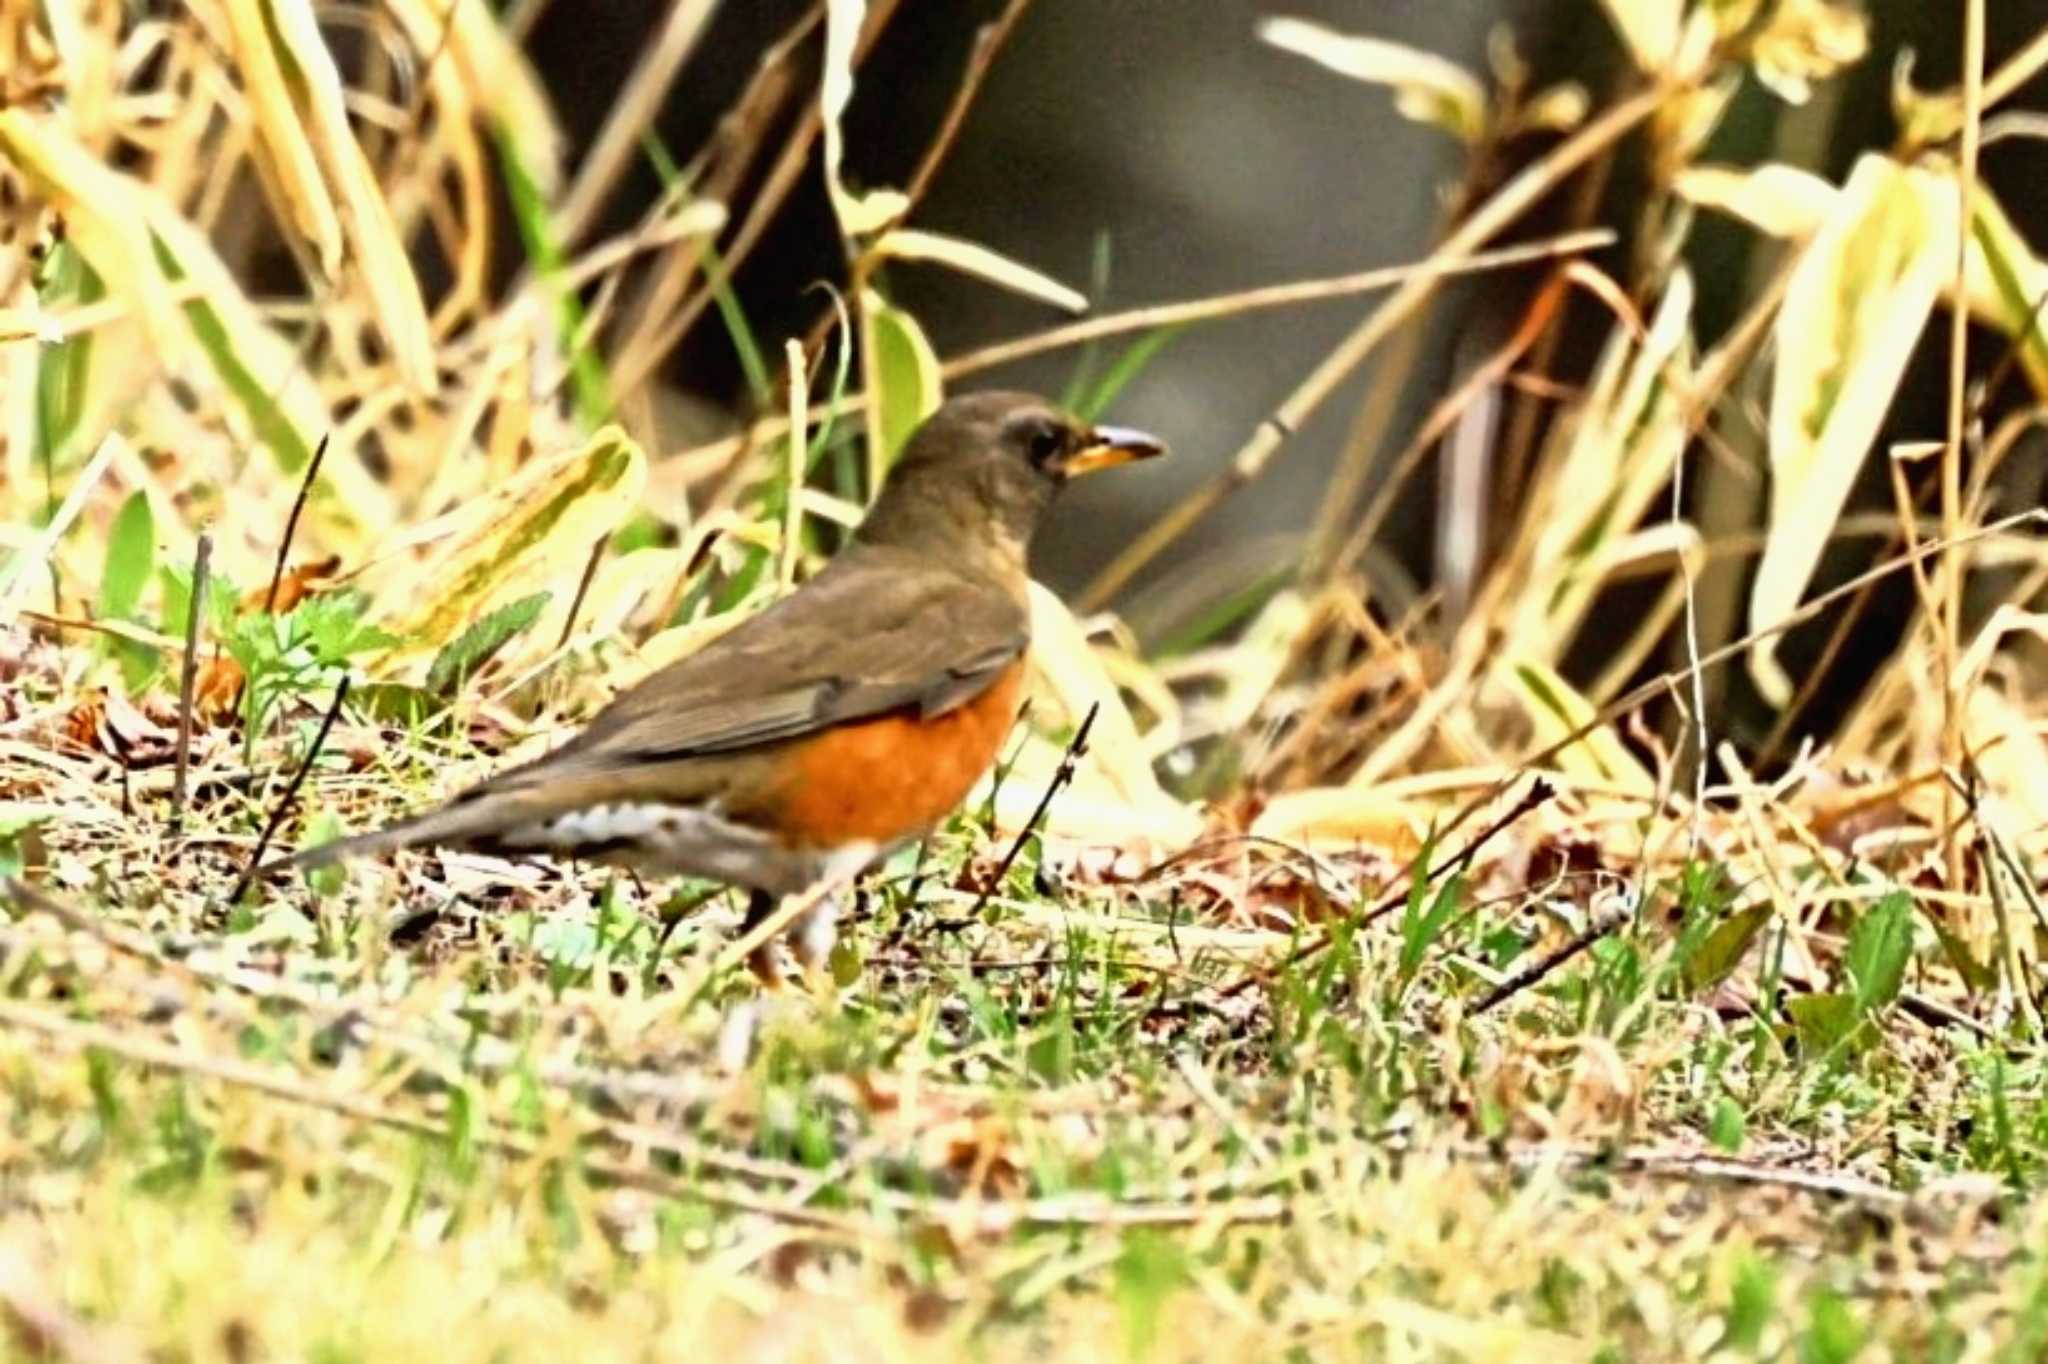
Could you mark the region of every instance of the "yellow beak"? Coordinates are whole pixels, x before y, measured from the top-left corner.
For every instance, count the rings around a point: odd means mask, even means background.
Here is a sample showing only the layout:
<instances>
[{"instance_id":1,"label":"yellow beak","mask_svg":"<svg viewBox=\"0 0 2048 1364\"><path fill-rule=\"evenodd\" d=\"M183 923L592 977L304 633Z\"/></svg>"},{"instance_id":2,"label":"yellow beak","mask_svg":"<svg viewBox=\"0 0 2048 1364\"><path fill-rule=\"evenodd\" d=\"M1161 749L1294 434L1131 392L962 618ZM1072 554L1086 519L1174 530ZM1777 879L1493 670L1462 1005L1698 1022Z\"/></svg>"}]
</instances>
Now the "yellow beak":
<instances>
[{"instance_id":1,"label":"yellow beak","mask_svg":"<svg viewBox=\"0 0 2048 1364\"><path fill-rule=\"evenodd\" d=\"M1060 471L1069 478L1138 460L1151 458L1167 453L1164 442L1144 432L1115 426L1099 426L1092 429L1087 443L1060 462Z\"/></svg>"}]
</instances>

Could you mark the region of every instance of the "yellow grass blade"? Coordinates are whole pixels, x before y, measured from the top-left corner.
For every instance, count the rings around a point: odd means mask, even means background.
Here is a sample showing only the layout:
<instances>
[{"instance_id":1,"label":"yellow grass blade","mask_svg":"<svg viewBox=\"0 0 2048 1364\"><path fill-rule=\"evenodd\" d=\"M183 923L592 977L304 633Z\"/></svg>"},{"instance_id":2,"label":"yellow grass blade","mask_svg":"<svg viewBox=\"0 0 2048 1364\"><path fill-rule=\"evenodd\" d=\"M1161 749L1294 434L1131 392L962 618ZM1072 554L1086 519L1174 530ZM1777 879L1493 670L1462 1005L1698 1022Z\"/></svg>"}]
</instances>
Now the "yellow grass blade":
<instances>
[{"instance_id":1,"label":"yellow grass blade","mask_svg":"<svg viewBox=\"0 0 2048 1364\"><path fill-rule=\"evenodd\" d=\"M67 238L85 257L111 296L125 300L138 315L159 357L186 354L190 348L179 306L156 264L146 222L131 210L134 183L104 165L79 144L59 120L16 109L0 110L0 151L65 218Z\"/></svg>"},{"instance_id":2,"label":"yellow grass blade","mask_svg":"<svg viewBox=\"0 0 2048 1364\"><path fill-rule=\"evenodd\" d=\"M273 39L266 0L219 0L234 48L235 69L240 74L258 137L255 163L273 202L312 253L311 263L325 282L338 279L343 268L344 242L341 222L293 91L295 74L286 67L288 51Z\"/></svg>"},{"instance_id":3,"label":"yellow grass blade","mask_svg":"<svg viewBox=\"0 0 2048 1364\"><path fill-rule=\"evenodd\" d=\"M1802 168L1776 163L1744 168L1718 165L1694 165L1681 170L1674 182L1675 191L1692 203L1736 218L1772 236L1804 239L1820 229L1835 207L1839 191L1823 177Z\"/></svg>"},{"instance_id":4,"label":"yellow grass blade","mask_svg":"<svg viewBox=\"0 0 2048 1364\"><path fill-rule=\"evenodd\" d=\"M1902 373L1955 261L1953 196L1923 193L1905 167L1880 155L1859 160L1833 213L1796 265L1776 326L1777 360L1770 416L1771 509L1767 539L1750 596L1751 628L1765 630L1793 611L1809 582L1847 494L1871 446ZM1776 661L1777 634L1761 640L1749 656L1750 671L1764 697L1779 705L1791 698L1792 684Z\"/></svg>"},{"instance_id":5,"label":"yellow grass blade","mask_svg":"<svg viewBox=\"0 0 2048 1364\"><path fill-rule=\"evenodd\" d=\"M519 149L524 169L545 196L552 196L561 185L565 138L546 90L518 41L506 30L486 0L383 0L403 26L422 61L450 64L459 74L470 99Z\"/></svg>"},{"instance_id":6,"label":"yellow grass blade","mask_svg":"<svg viewBox=\"0 0 2048 1364\"><path fill-rule=\"evenodd\" d=\"M844 147L841 119L852 96L854 56L866 12L866 0L827 0L826 49L820 91L826 184L843 234L850 239L864 238L885 228L909 210L908 197L895 190L877 190L857 195L846 188L842 174Z\"/></svg>"},{"instance_id":7,"label":"yellow grass blade","mask_svg":"<svg viewBox=\"0 0 2048 1364\"><path fill-rule=\"evenodd\" d=\"M1075 314L1086 312L1089 305L1086 296L1040 272L1015 261L987 247L943 234L897 227L885 233L874 245L877 254L901 259L936 263Z\"/></svg>"},{"instance_id":8,"label":"yellow grass blade","mask_svg":"<svg viewBox=\"0 0 2048 1364\"><path fill-rule=\"evenodd\" d=\"M162 368L226 397L225 410L241 418L240 441L264 446L286 474L298 472L329 423L328 410L294 347L260 318L202 232L147 186L101 164L74 139L60 120L0 110L0 154L21 168L35 190L64 215L69 240L91 265L112 299L136 316L149 342L126 353L124 380L140 390ZM358 461L350 442L334 442L322 475L335 491L341 526L380 527L390 524L390 494ZM98 419L109 425L121 415L110 410Z\"/></svg>"},{"instance_id":9,"label":"yellow grass blade","mask_svg":"<svg viewBox=\"0 0 2048 1364\"><path fill-rule=\"evenodd\" d=\"M1429 52L1384 39L1342 33L1307 19L1279 16L1260 21L1257 35L1268 44L1308 59L1336 73L1358 80L1392 88L1397 111L1411 120L1440 127L1467 143L1475 142L1485 134L1490 120L1486 92L1478 79L1459 65Z\"/></svg>"},{"instance_id":10,"label":"yellow grass blade","mask_svg":"<svg viewBox=\"0 0 2048 1364\"><path fill-rule=\"evenodd\" d=\"M1658 74L1668 69L1677 53L1684 16L1685 0L1602 0L1602 5L1622 42L1639 69L1647 74Z\"/></svg>"},{"instance_id":11,"label":"yellow grass blade","mask_svg":"<svg viewBox=\"0 0 2048 1364\"><path fill-rule=\"evenodd\" d=\"M1967 254L1966 284L1971 315L2016 341L2020 361L2036 392L2048 397L2048 345L2041 336L2038 302L2048 295L2048 268L2016 228L1988 188L1980 185L1974 197L1975 217ZM1679 173L1676 190L1693 203L1730 215L1771 236L1803 239L1818 231L1834 210L1841 192L1813 173L1779 163L1749 168L1698 166ZM1955 196L1952 164L1929 155L1905 171L1922 196ZM1952 283L1944 280L1944 298L1953 294Z\"/></svg>"},{"instance_id":12,"label":"yellow grass blade","mask_svg":"<svg viewBox=\"0 0 2048 1364\"><path fill-rule=\"evenodd\" d=\"M434 394L439 386L433 346L418 282L376 178L350 126L340 76L319 31L309 0L230 0L236 6L263 5L267 34L287 75L293 106L310 133L312 148L345 223L347 239L381 331L402 379L416 392Z\"/></svg>"},{"instance_id":13,"label":"yellow grass blade","mask_svg":"<svg viewBox=\"0 0 2048 1364\"><path fill-rule=\"evenodd\" d=\"M1071 726L1078 726L1093 706L1097 714L1090 731L1089 753L1079 767L1074 787L1051 807L1050 827L1116 842L1120 833L1177 848L1200 834L1200 813L1171 796L1158 782L1138 726L1077 621L1056 594L1033 581L1030 589L1032 633L1030 656L1035 696L1051 701ZM1000 823L1016 828L1027 818L1061 754L1053 744L1033 743L1003 787L997 810Z\"/></svg>"},{"instance_id":14,"label":"yellow grass blade","mask_svg":"<svg viewBox=\"0 0 2048 1364\"><path fill-rule=\"evenodd\" d=\"M1397 859L1409 859L1420 851L1428 832L1432 806L1405 799L1376 788L1316 787L1280 793L1266 803L1249 830L1256 837L1275 839L1289 845L1349 852L1365 847Z\"/></svg>"},{"instance_id":15,"label":"yellow grass blade","mask_svg":"<svg viewBox=\"0 0 2048 1364\"><path fill-rule=\"evenodd\" d=\"M1603 576L1617 563L1615 547L1632 537L1657 494L1667 486L1688 439L1683 393L1692 373L1690 322L1694 291L1688 272L1675 271L1641 345L1618 324L1582 404L1564 429L1568 443L1553 479L1542 492L1547 510L1539 521L1526 572L1531 586L1513 595L1513 614L1502 653L1554 662L1574 638L1595 600Z\"/></svg>"},{"instance_id":16,"label":"yellow grass blade","mask_svg":"<svg viewBox=\"0 0 2048 1364\"><path fill-rule=\"evenodd\" d=\"M594 575L577 612L571 644L614 639L652 597L664 596L687 564L678 548L648 546L622 555L608 556ZM564 590L555 590L531 630L515 640L504 655L512 669L551 651L561 637L574 597L574 578L563 579Z\"/></svg>"},{"instance_id":17,"label":"yellow grass blade","mask_svg":"<svg viewBox=\"0 0 2048 1364\"><path fill-rule=\"evenodd\" d=\"M1598 717L1596 708L1547 664L1521 659L1502 671L1501 676L1533 726L1535 746L1546 749L1592 723ZM1615 788L1632 795L1650 797L1656 792L1656 780L1628 749L1609 724L1600 724L1559 752L1555 761L1568 778Z\"/></svg>"}]
</instances>

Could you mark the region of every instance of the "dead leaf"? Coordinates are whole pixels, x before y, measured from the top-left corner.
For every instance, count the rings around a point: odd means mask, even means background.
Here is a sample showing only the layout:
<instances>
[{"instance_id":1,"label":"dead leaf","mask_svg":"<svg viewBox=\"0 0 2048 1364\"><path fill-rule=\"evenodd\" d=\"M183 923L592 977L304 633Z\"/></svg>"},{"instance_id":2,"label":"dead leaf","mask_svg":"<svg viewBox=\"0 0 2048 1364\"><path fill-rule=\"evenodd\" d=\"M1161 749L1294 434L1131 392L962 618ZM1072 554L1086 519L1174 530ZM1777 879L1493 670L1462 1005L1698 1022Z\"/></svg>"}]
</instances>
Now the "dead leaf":
<instances>
[{"instance_id":1,"label":"dead leaf","mask_svg":"<svg viewBox=\"0 0 2048 1364\"><path fill-rule=\"evenodd\" d=\"M288 570L279 577L274 601L271 597L269 584L244 594L237 603L237 611L245 614L265 610L267 605L275 615L286 615L305 599L315 594L318 585L333 577L339 570L342 558L336 556Z\"/></svg>"},{"instance_id":2,"label":"dead leaf","mask_svg":"<svg viewBox=\"0 0 2048 1364\"><path fill-rule=\"evenodd\" d=\"M193 705L195 714L217 723L233 715L237 708L245 677L244 670L236 660L226 654L217 654L200 664L195 677Z\"/></svg>"},{"instance_id":3,"label":"dead leaf","mask_svg":"<svg viewBox=\"0 0 2048 1364\"><path fill-rule=\"evenodd\" d=\"M158 766L175 758L175 731L151 718L144 710L118 692L102 687L96 688L67 715L64 726L65 737L80 746L113 757L129 770Z\"/></svg>"}]
</instances>

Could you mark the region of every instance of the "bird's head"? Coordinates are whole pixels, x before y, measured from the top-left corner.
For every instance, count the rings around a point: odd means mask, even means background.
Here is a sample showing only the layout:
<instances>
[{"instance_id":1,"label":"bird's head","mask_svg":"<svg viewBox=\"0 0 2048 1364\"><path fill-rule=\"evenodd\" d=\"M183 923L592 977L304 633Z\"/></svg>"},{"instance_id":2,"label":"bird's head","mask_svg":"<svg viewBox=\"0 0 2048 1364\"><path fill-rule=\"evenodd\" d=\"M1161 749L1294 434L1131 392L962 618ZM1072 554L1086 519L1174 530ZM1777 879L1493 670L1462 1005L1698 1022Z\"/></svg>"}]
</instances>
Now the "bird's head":
<instances>
[{"instance_id":1,"label":"bird's head","mask_svg":"<svg viewBox=\"0 0 2048 1364\"><path fill-rule=\"evenodd\" d=\"M958 540L962 532L1022 552L1061 488L1075 477L1166 452L1162 441L1137 430L1084 422L1035 395L989 391L949 399L910 436L860 534L867 541L914 544L931 539Z\"/></svg>"}]
</instances>

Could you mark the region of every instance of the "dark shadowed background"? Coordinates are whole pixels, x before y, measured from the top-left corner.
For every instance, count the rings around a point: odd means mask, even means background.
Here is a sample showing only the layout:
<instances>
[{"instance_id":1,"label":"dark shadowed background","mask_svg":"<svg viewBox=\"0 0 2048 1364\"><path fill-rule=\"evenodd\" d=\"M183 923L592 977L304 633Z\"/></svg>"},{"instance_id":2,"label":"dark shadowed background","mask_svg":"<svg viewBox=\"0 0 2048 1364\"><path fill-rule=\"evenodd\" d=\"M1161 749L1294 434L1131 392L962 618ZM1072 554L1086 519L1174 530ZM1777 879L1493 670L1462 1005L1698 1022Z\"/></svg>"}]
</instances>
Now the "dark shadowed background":
<instances>
[{"instance_id":1,"label":"dark shadowed background","mask_svg":"<svg viewBox=\"0 0 2048 1364\"><path fill-rule=\"evenodd\" d=\"M1430 50L1483 73L1489 32L1510 30L1537 80L1580 79L1599 102L1632 74L1596 1L1306 0L1283 6L1220 0L1037 0L1022 17L917 223L981 242L1089 292L1099 312L1422 258L1465 167L1450 137L1399 117L1386 90L1353 83L1258 41L1254 25L1265 14L1294 14ZM1080 513L1058 521L1043 538L1038 573L1066 591L1084 582L1143 525L1218 466L1371 304L1350 299L1208 324L1178 337L1116 403L1115 418L1167 436L1176 460L1077 492ZM1888 145L1894 56L1911 47L1922 89L1955 81L1959 22L1951 5L1918 0L1873 2L1870 56L1797 108L1749 82L1723 122L1708 160L1788 160L1839 179L1859 150ZM1359 405L1360 375L1244 490L1147 572L1120 601L1142 634L1165 627L1175 583L1224 584L1288 562L1313 520ZM949 103L978 28L1002 7L992 0L906 0L862 70L847 125L850 175L859 183L902 184ZM548 7L529 40L575 138L590 138L666 5L636 2ZM844 275L814 154L813 167L737 280L746 308L765 337L803 332L821 307L809 283ZM1382 465L1431 403L1515 323L1537 275L1530 270L1486 276L1443 293L1394 425L1376 436ZM673 147L701 146L754 69L760 53L805 10L799 0L723 4L676 86L660 126ZM941 356L1051 323L1047 309L933 268L894 266L889 287L925 324ZM1703 214L1688 250L1701 284L1697 323L1704 346L1732 321L1758 280L1754 234ZM2040 140L2018 137L1986 148L1983 173L2031 241L2048 240L2048 199L2033 189L2048 170ZM666 376L678 389L731 406L743 395L733 352L713 318L699 325ZM1879 441L1923 437L1942 428L1942 344L1931 331ZM1417 583L1430 583L1437 488L1425 474L1381 544ZM2048 20L2048 0L2004 0L1990 8L1992 67ZM1580 299L1553 373L1568 382L1582 375L1609 319ZM975 380L1060 392L1077 362L1065 352ZM1597 220L1626 227L1639 177L1624 154L1612 165ZM1762 483L1701 480L1722 521L1753 515ZM1852 677L1859 651L1881 656L1896 639L1896 612L1880 611L1844 655ZM2040 458L2024 450L2010 465L2007 505L2037 497ZM609 226L627 224L657 188L644 168L614 201ZM1818 586L1858 571L1868 557L1831 553ZM1876 460L1856 500L1890 505ZM1526 225L1525 236L1564 225L1561 203ZM1721 569L1724 600L1739 597L1743 564ZM1795 667L1820 646L1797 636L1786 654ZM2040 81L2006 107L2042 106ZM1625 276L1626 241L1603 262ZM1526 160L1545 146L1533 138L1510 154ZM1624 591L1610 609L1635 609Z\"/></svg>"}]
</instances>

